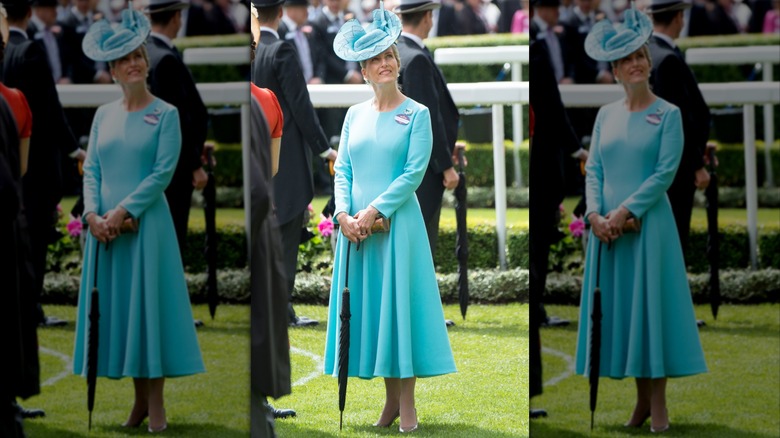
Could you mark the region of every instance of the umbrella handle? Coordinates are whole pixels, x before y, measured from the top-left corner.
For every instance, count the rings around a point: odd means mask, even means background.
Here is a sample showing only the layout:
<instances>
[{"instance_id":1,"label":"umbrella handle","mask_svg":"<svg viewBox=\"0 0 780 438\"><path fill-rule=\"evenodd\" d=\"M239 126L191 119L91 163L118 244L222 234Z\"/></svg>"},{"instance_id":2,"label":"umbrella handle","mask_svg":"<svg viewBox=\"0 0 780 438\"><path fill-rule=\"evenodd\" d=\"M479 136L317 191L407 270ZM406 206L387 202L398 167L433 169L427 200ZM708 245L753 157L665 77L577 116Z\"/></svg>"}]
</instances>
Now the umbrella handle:
<instances>
[{"instance_id":1,"label":"umbrella handle","mask_svg":"<svg viewBox=\"0 0 780 438\"><path fill-rule=\"evenodd\" d=\"M457 150L457 154L459 169L462 172L464 170L465 164L465 148L463 147L458 147Z\"/></svg>"}]
</instances>

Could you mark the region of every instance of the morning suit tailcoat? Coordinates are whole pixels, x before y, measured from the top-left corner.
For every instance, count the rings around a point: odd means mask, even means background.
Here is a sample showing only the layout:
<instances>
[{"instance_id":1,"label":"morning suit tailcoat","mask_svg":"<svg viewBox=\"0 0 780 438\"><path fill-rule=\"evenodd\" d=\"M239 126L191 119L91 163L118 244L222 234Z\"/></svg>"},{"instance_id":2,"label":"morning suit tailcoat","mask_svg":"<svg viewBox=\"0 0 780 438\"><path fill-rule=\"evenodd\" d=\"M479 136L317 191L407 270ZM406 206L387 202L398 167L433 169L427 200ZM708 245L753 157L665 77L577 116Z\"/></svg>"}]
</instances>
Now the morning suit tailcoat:
<instances>
[{"instance_id":1,"label":"morning suit tailcoat","mask_svg":"<svg viewBox=\"0 0 780 438\"><path fill-rule=\"evenodd\" d=\"M264 401L267 396L278 398L291 392L291 378L288 329L286 281L280 257L281 247L277 225L273 213L273 197L270 150L271 139L269 129L261 107L255 99L251 97L251 151L250 155L251 197L250 221L251 225L250 241L251 300L251 437L274 436L269 432Z\"/></svg>"},{"instance_id":2,"label":"morning suit tailcoat","mask_svg":"<svg viewBox=\"0 0 780 438\"><path fill-rule=\"evenodd\" d=\"M70 78L73 83L80 84L89 84L93 83L97 73L100 68L107 69L106 63L97 63L86 56L81 48L83 39L90 26L92 21L84 17L77 16L72 10L68 10L61 24L64 30L63 36L70 51Z\"/></svg>"},{"instance_id":3,"label":"morning suit tailcoat","mask_svg":"<svg viewBox=\"0 0 780 438\"><path fill-rule=\"evenodd\" d=\"M687 245L695 187L695 171L703 167L703 157L709 137L710 111L702 95L692 71L685 62L681 53L661 38L653 35L648 43L653 64L650 80L655 94L680 108L683 124L684 141L682 158L673 183L667 192L671 203L684 251Z\"/></svg>"},{"instance_id":4,"label":"morning suit tailcoat","mask_svg":"<svg viewBox=\"0 0 780 438\"><path fill-rule=\"evenodd\" d=\"M405 95L426 106L430 110L433 138L431 158L422 182L416 192L428 231L432 249L435 249L438 232L438 222L444 188L443 183L443 172L447 169L453 167L451 156L457 138L459 114L441 70L436 65L430 52L405 35L401 35L397 43L401 61L401 66L399 82Z\"/></svg>"},{"instance_id":5,"label":"morning suit tailcoat","mask_svg":"<svg viewBox=\"0 0 780 438\"><path fill-rule=\"evenodd\" d=\"M64 159L68 159L67 155L77 149L77 143L66 121L51 72L46 53L39 44L26 38L16 30L12 30L5 50L4 61L4 84L13 88L17 88L25 95L34 118L30 143L30 152L27 172L23 179L24 203L26 212L31 225L39 220L51 222L51 215L62 196L62 173L61 166Z\"/></svg>"},{"instance_id":6,"label":"morning suit tailcoat","mask_svg":"<svg viewBox=\"0 0 780 438\"><path fill-rule=\"evenodd\" d=\"M274 193L277 221L281 226L304 211L313 197L313 184L311 167L312 153L319 154L328 150L329 144L320 125L309 96L296 50L290 43L279 39L272 32L262 31L260 41L257 48L252 73L252 80L257 86L269 89L276 95L283 113L284 123L278 172L274 179Z\"/></svg>"},{"instance_id":7,"label":"morning suit tailcoat","mask_svg":"<svg viewBox=\"0 0 780 438\"><path fill-rule=\"evenodd\" d=\"M180 247L184 248L183 244L186 240L187 226L193 188L192 182L193 172L201 167L201 154L207 134L208 113L195 84L193 77L183 62L179 52L154 35L150 35L147 42L150 65L148 81L152 94L173 105L178 109L182 138L181 151L173 178L165 192L174 222Z\"/></svg>"},{"instance_id":8,"label":"morning suit tailcoat","mask_svg":"<svg viewBox=\"0 0 780 438\"><path fill-rule=\"evenodd\" d=\"M2 305L0 309L0 349L4 356L4 371L0 384L0 408L4 409L0 417L0 436L21 436L14 421L8 421L8 403L18 397L26 398L39 393L39 374L36 303L29 289L30 273L27 267L28 251L27 233L22 212L22 196L19 155L19 139L13 113L5 99L0 94L0 207L0 277L2 281Z\"/></svg>"},{"instance_id":9,"label":"morning suit tailcoat","mask_svg":"<svg viewBox=\"0 0 780 438\"><path fill-rule=\"evenodd\" d=\"M535 84L530 93L530 102L534 115L534 123L530 154L530 173L529 186L533 188L533 195L530 199L530 265L529 269L531 302L530 317L530 373L529 392L531 397L542 393L542 369L539 339L539 326L547 318L542 303L546 280L550 246L554 240L557 232L557 213L565 192L564 161L565 157L577 151L580 146L575 133L570 124L559 93L545 41L537 40L530 45L530 79Z\"/></svg>"},{"instance_id":10,"label":"morning suit tailcoat","mask_svg":"<svg viewBox=\"0 0 780 438\"><path fill-rule=\"evenodd\" d=\"M311 23L316 31L317 35L316 39L321 43L320 47L325 52L324 61L326 65L326 72L323 78L324 83L331 84L342 84L349 71L350 64L338 57L333 49L333 42L342 24L337 20L331 21L329 17L324 13L320 13ZM280 37L284 38L284 35L280 33Z\"/></svg>"}]
</instances>

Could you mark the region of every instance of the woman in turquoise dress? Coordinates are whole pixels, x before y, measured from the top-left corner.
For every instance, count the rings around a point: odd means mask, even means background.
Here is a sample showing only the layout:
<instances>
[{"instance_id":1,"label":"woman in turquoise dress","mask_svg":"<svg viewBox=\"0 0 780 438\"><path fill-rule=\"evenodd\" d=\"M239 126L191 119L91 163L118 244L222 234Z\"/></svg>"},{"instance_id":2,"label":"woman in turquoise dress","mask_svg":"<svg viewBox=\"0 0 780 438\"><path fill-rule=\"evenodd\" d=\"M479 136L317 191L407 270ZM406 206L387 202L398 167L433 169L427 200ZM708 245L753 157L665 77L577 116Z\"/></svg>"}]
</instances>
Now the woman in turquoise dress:
<instances>
[{"instance_id":1,"label":"woman in turquoise dress","mask_svg":"<svg viewBox=\"0 0 780 438\"><path fill-rule=\"evenodd\" d=\"M682 125L679 109L651 92L648 81L652 63L646 43L652 30L650 20L643 14L628 8L623 23L615 27L607 21L598 23L587 37L586 46L589 56L600 61L611 61L614 75L625 89L625 98L601 108L594 126L589 159L586 166L586 220L591 224L591 238L588 243L580 309L576 364L576 373L588 375L589 369L592 301L600 255L600 286L603 311L599 375L620 379L633 376L636 380L637 398L634 410L626 426L640 427L650 416L652 432L665 431L669 426L665 393L667 378L693 375L707 371L696 323L681 247L666 192L672 182L681 158L683 142ZM628 218L641 221L639 232L622 232Z\"/></svg>"},{"instance_id":2,"label":"woman in turquoise dress","mask_svg":"<svg viewBox=\"0 0 780 438\"><path fill-rule=\"evenodd\" d=\"M397 17L381 8L373 12L374 22L365 32L355 20L345 24L334 41L335 52L345 60L360 62L363 76L374 92L373 98L350 108L344 122L335 173L335 219L341 230L336 246L325 352L325 373L336 376L338 371L341 294L346 282L345 274L348 251L351 318L348 375L366 379L384 377L386 393L384 408L375 426L388 427L400 416L400 432L416 431L418 423L414 397L416 378L435 376L455 372L456 368L447 334L432 257L428 247L426 230L415 191L423 178L431 154L432 138L430 115L427 108L401 94L397 82L401 59L394 43L400 33L400 23ZM379 214L390 220L390 232L373 234L370 228ZM376 39L367 45L361 37Z\"/></svg>"},{"instance_id":3,"label":"woman in turquoise dress","mask_svg":"<svg viewBox=\"0 0 780 438\"><path fill-rule=\"evenodd\" d=\"M124 427L138 427L148 415L150 432L163 431L167 426L163 396L165 378L189 375L205 371L194 327L188 293L172 220L164 192L174 172L180 151L181 137L178 113L174 107L150 94L146 86L149 63L143 44L149 32L149 22L142 14L125 9L122 13L122 22L112 25L105 21L96 22L85 37L83 47L85 54L94 60L109 62L112 76L122 89L123 98L100 107L94 117L84 169L84 220L89 226L80 287L74 357L74 374L86 375L89 327L90 295L94 283L96 264L100 311L97 375L112 378L133 377L135 401ZM125 220L137 220L137 232L120 233Z\"/></svg>"}]
</instances>

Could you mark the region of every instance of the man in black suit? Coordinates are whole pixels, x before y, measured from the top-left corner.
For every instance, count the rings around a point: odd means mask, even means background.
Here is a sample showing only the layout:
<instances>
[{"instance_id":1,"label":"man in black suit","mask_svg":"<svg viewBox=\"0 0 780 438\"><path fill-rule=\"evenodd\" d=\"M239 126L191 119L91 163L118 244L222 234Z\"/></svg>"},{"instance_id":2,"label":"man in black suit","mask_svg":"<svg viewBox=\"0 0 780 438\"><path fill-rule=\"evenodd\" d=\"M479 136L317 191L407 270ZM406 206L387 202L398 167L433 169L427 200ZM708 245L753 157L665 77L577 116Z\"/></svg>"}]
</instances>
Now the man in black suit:
<instances>
[{"instance_id":1,"label":"man in black suit","mask_svg":"<svg viewBox=\"0 0 780 438\"><path fill-rule=\"evenodd\" d=\"M442 198L445 188L453 189L458 185L459 177L453 166L453 153L456 149L459 114L442 73L435 63L432 55L424 44L433 23L432 11L441 5L431 0L402 0L394 10L401 18L403 29L397 42L401 63L399 83L407 96L424 105L430 109L433 138L432 154L424 177L416 192L426 226L432 255L436 253Z\"/></svg>"},{"instance_id":2,"label":"man in black suit","mask_svg":"<svg viewBox=\"0 0 780 438\"><path fill-rule=\"evenodd\" d=\"M324 83L329 84L363 84L363 79L357 63L344 61L336 55L333 49L333 42L338 31L341 27L353 14L344 12L341 0L323 0L324 6L321 12L311 23L317 34L317 40L321 42L321 47L324 53L325 70ZM317 110L318 115L327 138L330 140L340 135L346 112L346 108L328 108Z\"/></svg>"},{"instance_id":3,"label":"man in black suit","mask_svg":"<svg viewBox=\"0 0 780 438\"><path fill-rule=\"evenodd\" d=\"M292 296L297 267L297 259L304 214L313 197L313 184L311 168L312 153L334 161L337 153L330 148L312 105L295 48L288 42L280 39L277 31L282 15L282 0L252 0L257 10L260 27L260 37L252 70L252 80L257 86L270 89L277 97L283 112L284 122L278 172L274 179L274 195L276 210L276 219L279 225L283 251L288 297ZM315 325L319 321L297 316L290 301L288 308L291 326Z\"/></svg>"},{"instance_id":4,"label":"man in black suit","mask_svg":"<svg viewBox=\"0 0 780 438\"><path fill-rule=\"evenodd\" d=\"M40 44L47 56L55 83L70 83L69 75L70 69L69 55L64 36L63 28L57 22L57 0L32 0L32 14L27 29L28 38Z\"/></svg>"},{"instance_id":5,"label":"man in black suit","mask_svg":"<svg viewBox=\"0 0 780 438\"><path fill-rule=\"evenodd\" d=\"M430 37L457 35L462 33L457 24L458 9L463 7L461 2L450 0L451 1L446 0L441 3L441 8L433 11L435 25L430 33Z\"/></svg>"},{"instance_id":6,"label":"man in black suit","mask_svg":"<svg viewBox=\"0 0 780 438\"><path fill-rule=\"evenodd\" d=\"M562 104L555 75L544 40L533 40L530 49L530 80L535 85L531 88L530 103L534 116L530 155L530 186L533 194L530 198L529 220L530 230L530 306L529 396L533 397L542 393L542 370L540 337L539 328L549 322L543 304L543 297L545 289L550 246L559 237L557 213L565 193L564 157L579 152L579 159L586 160L587 154L580 151L580 145ZM547 415L543 410L531 410L531 418Z\"/></svg>"},{"instance_id":7,"label":"man in black suit","mask_svg":"<svg viewBox=\"0 0 780 438\"><path fill-rule=\"evenodd\" d=\"M78 146L64 116L46 54L41 46L28 38L26 32L32 9L26 0L1 0L8 13L9 39L5 49L3 68L5 86L19 89L26 97L34 119L30 144L30 152L27 172L22 180L25 215L29 225L31 245L31 263L34 274L32 292L38 305L40 323L44 325L61 325L66 322L44 315L40 300L45 272L48 245L56 235L56 207L62 197L62 161L68 157L83 161L85 154Z\"/></svg>"},{"instance_id":8,"label":"man in black suit","mask_svg":"<svg viewBox=\"0 0 780 438\"><path fill-rule=\"evenodd\" d=\"M704 166L704 156L709 136L710 112L691 70L686 63L682 54L674 43L684 24L684 10L691 6L682 0L653 0L648 10L653 20L654 30L649 42L652 65L650 80L655 94L679 107L683 121L684 146L682 158L673 182L667 192L674 214L683 251L687 249L694 195L696 188L705 189L709 183L709 174Z\"/></svg>"},{"instance_id":9,"label":"man in black suit","mask_svg":"<svg viewBox=\"0 0 780 438\"><path fill-rule=\"evenodd\" d=\"M325 61L326 49L332 49L323 47L317 39L312 25L308 24L308 0L286 0L284 4L284 14L277 32L281 38L291 43L297 50L303 71L306 84L322 84L326 75L326 66Z\"/></svg>"},{"instance_id":10,"label":"man in black suit","mask_svg":"<svg viewBox=\"0 0 780 438\"><path fill-rule=\"evenodd\" d=\"M546 42L545 46L548 51L549 58L552 63L555 78L558 83L573 83L572 79L568 74L567 67L569 64L567 56L568 52L565 43L565 29L558 23L559 15L560 0L532 0L532 16L529 27L530 41L543 40Z\"/></svg>"},{"instance_id":11,"label":"man in black suit","mask_svg":"<svg viewBox=\"0 0 780 438\"><path fill-rule=\"evenodd\" d=\"M152 0L146 10L150 17L152 30L147 42L150 65L148 81L152 93L163 100L177 107L182 128L182 142L181 151L174 176L165 192L175 227L180 250L183 254L186 247L187 228L193 189L201 190L206 184L208 177L202 167L201 155L206 141L208 117L207 110L200 96L190 72L183 62L182 57L172 42L182 25L181 11L190 4L179 0Z\"/></svg>"}]
</instances>

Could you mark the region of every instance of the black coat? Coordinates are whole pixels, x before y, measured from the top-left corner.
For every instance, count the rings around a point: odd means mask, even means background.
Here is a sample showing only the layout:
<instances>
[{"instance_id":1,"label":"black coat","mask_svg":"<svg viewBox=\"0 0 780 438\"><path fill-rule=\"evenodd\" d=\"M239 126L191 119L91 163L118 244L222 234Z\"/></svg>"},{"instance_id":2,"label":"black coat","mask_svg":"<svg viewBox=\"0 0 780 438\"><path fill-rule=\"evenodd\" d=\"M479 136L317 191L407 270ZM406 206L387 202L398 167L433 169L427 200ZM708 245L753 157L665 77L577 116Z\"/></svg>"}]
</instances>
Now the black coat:
<instances>
[{"instance_id":1,"label":"black coat","mask_svg":"<svg viewBox=\"0 0 780 438\"><path fill-rule=\"evenodd\" d=\"M61 24L63 28L63 37L68 51L69 59L69 76L72 82L78 84L89 84L93 83L99 68L103 69L107 69L106 63L98 63L90 59L83 53L82 46L83 39L89 27L89 23L85 18L84 22L69 9Z\"/></svg>"},{"instance_id":2,"label":"black coat","mask_svg":"<svg viewBox=\"0 0 780 438\"><path fill-rule=\"evenodd\" d=\"M282 252L278 229L273 213L273 194L270 157L270 133L260 105L251 98L251 145L250 164L251 204L250 215L251 231L250 254L251 284L251 396L254 404L267 396L278 398L291 392L291 379L289 348L286 281L281 259ZM256 418L260 413L252 410L252 429L262 425L265 420Z\"/></svg>"},{"instance_id":3,"label":"black coat","mask_svg":"<svg viewBox=\"0 0 780 438\"><path fill-rule=\"evenodd\" d=\"M69 42L66 36L67 31L64 27L60 26L59 31L52 33L56 43L58 54L59 55L57 61L60 68L60 79L65 77L69 78L71 75L71 55L72 51L68 44ZM27 29L27 37L39 44L42 50L46 53L46 48L42 31L30 20ZM50 68L54 71L55 67L50 62Z\"/></svg>"},{"instance_id":4,"label":"black coat","mask_svg":"<svg viewBox=\"0 0 780 438\"><path fill-rule=\"evenodd\" d=\"M454 6L449 4L443 4L439 10L437 25L437 32L436 36L445 36L462 34L462 31L458 27L456 10Z\"/></svg>"},{"instance_id":5,"label":"black coat","mask_svg":"<svg viewBox=\"0 0 780 438\"><path fill-rule=\"evenodd\" d=\"M192 172L201 167L201 154L207 135L208 114L207 109L201 98L192 75L184 63L178 51L171 48L164 42L155 36L150 36L146 43L150 62L148 81L152 94L175 106L178 110L182 132L182 149L174 176L171 185L186 183L191 187Z\"/></svg>"},{"instance_id":6,"label":"black coat","mask_svg":"<svg viewBox=\"0 0 780 438\"><path fill-rule=\"evenodd\" d=\"M316 39L320 44L319 46L324 54L325 72L323 79L324 83L329 84L343 84L346 76L350 69L347 62L338 57L333 49L333 41L341 26L335 21L331 21L325 13L320 13L311 23L316 33ZM280 33L280 37L284 39L284 35Z\"/></svg>"},{"instance_id":7,"label":"black coat","mask_svg":"<svg viewBox=\"0 0 780 438\"><path fill-rule=\"evenodd\" d=\"M321 40L317 38L318 34L315 30L311 32L303 32L308 42L311 61L313 72L313 77L318 77L324 81L327 69L326 58L328 49L332 52L332 46L328 47L324 46ZM289 42L298 50L298 46L295 40L295 32L290 32L284 22L281 22L278 29L279 38Z\"/></svg>"},{"instance_id":8,"label":"black coat","mask_svg":"<svg viewBox=\"0 0 780 438\"><path fill-rule=\"evenodd\" d=\"M12 111L2 96L0 96L0 206L0 249L0 278L2 278L2 305L0 309L0 349L4 356L4 372L0 384L0 395L3 401L2 409L8 409L8 401L18 397L27 398L40 392L37 329L38 320L33 295L30 291L31 275L27 261L29 257L29 246L24 218L21 213L22 203L19 151L19 139ZM0 424L1 436L16 436L14 432L6 428L7 424Z\"/></svg>"},{"instance_id":9,"label":"black coat","mask_svg":"<svg viewBox=\"0 0 780 438\"><path fill-rule=\"evenodd\" d=\"M650 53L653 63L650 79L654 94L679 107L683 120L684 146L682 158L677 175L685 174L687 181L693 184L693 173L704 166L703 157L709 137L710 112L693 73L684 60L682 54L676 53L668 43L653 35L649 42Z\"/></svg>"},{"instance_id":10,"label":"black coat","mask_svg":"<svg viewBox=\"0 0 780 438\"><path fill-rule=\"evenodd\" d=\"M592 84L596 82L596 78L599 72L599 63L588 56L585 51L585 39L590 29L594 23L589 26L576 14L572 14L569 20L563 23L564 29L565 46L569 53L565 56L566 62L564 76L571 77L576 84Z\"/></svg>"},{"instance_id":11,"label":"black coat","mask_svg":"<svg viewBox=\"0 0 780 438\"><path fill-rule=\"evenodd\" d=\"M430 52L420 47L416 42L402 35L398 40L398 48L401 60L401 66L399 82L405 95L429 108L431 118L433 141L431 156L425 177L416 192L426 223L441 204L443 189L442 179L444 170L453 167L451 156L457 138L459 114L442 73L436 65Z\"/></svg>"},{"instance_id":12,"label":"black coat","mask_svg":"<svg viewBox=\"0 0 780 438\"><path fill-rule=\"evenodd\" d=\"M62 176L61 165L64 159L70 159L66 156L77 149L77 143L67 123L56 89L46 54L36 42L27 39L18 32L12 31L4 54L4 83L9 87L17 88L25 95L33 116L33 123L27 174L23 178L24 205L29 218L34 221L51 214L62 197Z\"/></svg>"},{"instance_id":13,"label":"black coat","mask_svg":"<svg viewBox=\"0 0 780 438\"><path fill-rule=\"evenodd\" d=\"M529 185L534 194L531 198L531 212L556 212L565 195L564 167L565 158L581 148L576 134L572 128L562 103L550 60L545 40L537 40L532 42L530 49L530 80L534 85L530 91L530 102L535 114L533 144L530 155L531 160Z\"/></svg>"},{"instance_id":14,"label":"black coat","mask_svg":"<svg viewBox=\"0 0 780 438\"><path fill-rule=\"evenodd\" d=\"M485 23L469 5L464 3L463 8L457 12L457 24L460 29L459 34L466 35L484 34L488 33Z\"/></svg>"},{"instance_id":15,"label":"black coat","mask_svg":"<svg viewBox=\"0 0 780 438\"><path fill-rule=\"evenodd\" d=\"M252 80L257 86L270 89L276 95L283 113L284 124L278 172L274 179L274 194L277 220L280 225L285 224L305 210L313 197L312 153L319 154L328 150L329 145L312 105L296 51L289 42L280 40L270 32L261 32L261 38L256 51L252 74Z\"/></svg>"}]
</instances>

